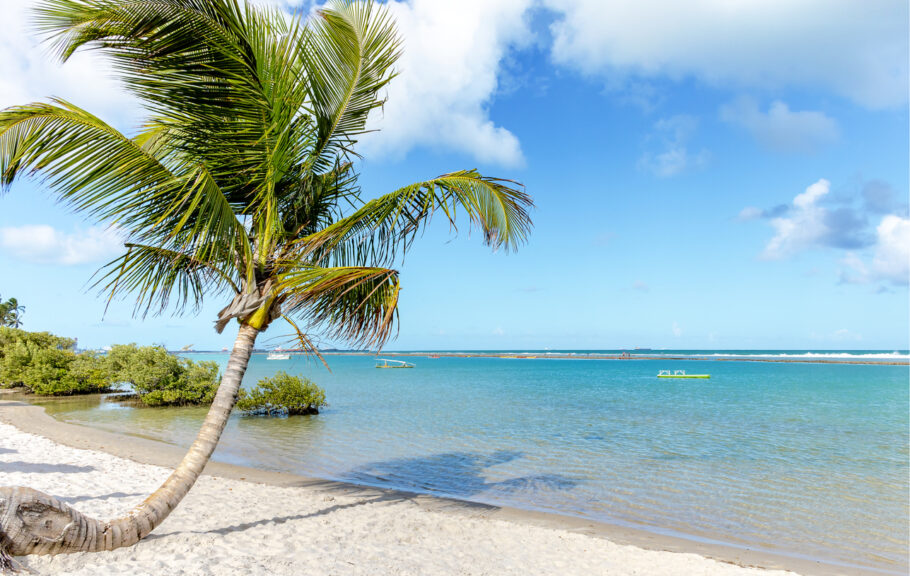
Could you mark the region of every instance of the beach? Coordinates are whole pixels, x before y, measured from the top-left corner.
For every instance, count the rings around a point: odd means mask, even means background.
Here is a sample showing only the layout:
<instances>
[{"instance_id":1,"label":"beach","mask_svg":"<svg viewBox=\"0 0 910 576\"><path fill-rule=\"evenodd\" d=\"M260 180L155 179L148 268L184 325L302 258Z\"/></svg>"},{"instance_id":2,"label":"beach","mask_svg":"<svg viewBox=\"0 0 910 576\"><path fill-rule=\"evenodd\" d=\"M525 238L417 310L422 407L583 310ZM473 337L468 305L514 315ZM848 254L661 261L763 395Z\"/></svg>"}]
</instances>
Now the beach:
<instances>
[{"instance_id":1,"label":"beach","mask_svg":"<svg viewBox=\"0 0 910 576\"><path fill-rule=\"evenodd\" d=\"M795 560L635 533L586 522L388 490L366 488L212 463L177 509L154 533L134 547L101 553L19 558L23 566L39 574L570 574L644 574L773 575L791 573L754 567L799 566L798 574L859 572ZM139 503L166 478L181 452L174 447L59 422L47 416L41 408L18 402L0 403L0 485L24 485L53 494L85 513L101 518L112 518Z\"/></svg>"}]
</instances>

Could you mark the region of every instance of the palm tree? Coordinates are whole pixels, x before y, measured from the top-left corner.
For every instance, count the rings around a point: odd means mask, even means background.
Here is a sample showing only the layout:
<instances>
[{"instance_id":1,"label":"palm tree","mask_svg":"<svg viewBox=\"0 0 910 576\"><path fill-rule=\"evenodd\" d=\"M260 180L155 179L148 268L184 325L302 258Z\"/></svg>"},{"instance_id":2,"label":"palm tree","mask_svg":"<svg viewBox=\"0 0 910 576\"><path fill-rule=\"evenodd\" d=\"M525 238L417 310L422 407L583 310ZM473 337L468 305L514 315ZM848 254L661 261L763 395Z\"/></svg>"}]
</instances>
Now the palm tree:
<instances>
[{"instance_id":1,"label":"palm tree","mask_svg":"<svg viewBox=\"0 0 910 576\"><path fill-rule=\"evenodd\" d=\"M25 306L19 305L16 298L11 298L4 302L0 301L0 326L3 326L15 328L20 328L22 324L22 316L25 310Z\"/></svg>"},{"instance_id":2,"label":"palm tree","mask_svg":"<svg viewBox=\"0 0 910 576\"><path fill-rule=\"evenodd\" d=\"M381 90L391 80L400 45L394 22L386 10L369 2L338 1L305 21L236 0L42 0L35 22L65 61L78 49L97 49L111 59L114 70L143 105L148 117L136 135L126 136L91 113L61 99L12 107L0 112L0 183L7 187L22 173L36 173L68 205L127 233L126 253L100 270L96 285L110 298L135 294L137 314L198 309L206 295L230 298L214 325L219 332L236 318L240 328L213 404L197 437L180 465L158 490L124 517L105 522L90 519L50 496L27 488L0 488L0 545L13 554L107 550L134 544L160 524L188 492L212 454L233 407L256 337L280 317L289 320L303 347L315 351L311 335L319 334L357 346L380 347L395 330L400 282L394 265L434 213L455 225L456 211L463 211L490 247L512 249L525 240L530 229L531 198L515 182L486 177L473 170L456 171L370 198L357 187L354 145L371 111L382 105Z\"/></svg>"}]
</instances>

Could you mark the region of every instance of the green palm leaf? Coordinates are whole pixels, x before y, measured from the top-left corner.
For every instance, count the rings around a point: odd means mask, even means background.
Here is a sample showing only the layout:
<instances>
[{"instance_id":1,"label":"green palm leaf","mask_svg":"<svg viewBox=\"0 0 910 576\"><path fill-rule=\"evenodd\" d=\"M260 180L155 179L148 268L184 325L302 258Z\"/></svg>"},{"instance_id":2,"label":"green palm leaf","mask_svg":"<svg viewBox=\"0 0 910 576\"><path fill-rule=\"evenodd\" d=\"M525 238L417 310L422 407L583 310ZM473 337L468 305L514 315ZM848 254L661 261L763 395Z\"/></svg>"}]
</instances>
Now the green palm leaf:
<instances>
[{"instance_id":1,"label":"green palm leaf","mask_svg":"<svg viewBox=\"0 0 910 576\"><path fill-rule=\"evenodd\" d=\"M306 65L312 110L316 120L317 138L310 159L317 172L328 170L335 158L351 154L356 135L363 133L369 112L383 104L377 94L392 78L392 66L399 56L400 41L396 32L394 23L387 9L369 2L337 2L332 8L320 10L311 25L307 45Z\"/></svg>"},{"instance_id":2,"label":"green palm leaf","mask_svg":"<svg viewBox=\"0 0 910 576\"><path fill-rule=\"evenodd\" d=\"M441 212L452 226L456 228L456 217L459 209L466 213L472 225L481 229L486 244L495 248L514 249L526 240L531 226L529 211L533 204L529 196L515 182L482 176L474 170L450 173L431 180L413 184L367 202L354 213L300 240L300 249L315 261L331 260L341 262L359 261L388 262L399 252L406 250L424 224L437 212Z\"/></svg>"},{"instance_id":3,"label":"green palm leaf","mask_svg":"<svg viewBox=\"0 0 910 576\"><path fill-rule=\"evenodd\" d=\"M110 299L132 293L136 298L135 310L144 316L150 312L160 313L172 306L181 311L190 306L197 310L202 303L204 294L239 293L240 289L233 276L236 272L228 267L219 267L211 261L198 259L191 255L159 247L127 243L128 251L99 270L94 286L100 288Z\"/></svg>"},{"instance_id":4,"label":"green palm leaf","mask_svg":"<svg viewBox=\"0 0 910 576\"><path fill-rule=\"evenodd\" d=\"M391 336L397 315L397 306L400 287L398 272L390 269L371 267L339 267L325 268L306 265L280 276L278 289L283 295L282 307L287 313L298 316L305 321L309 329L324 333L329 338L348 342L356 346L380 346Z\"/></svg>"}]
</instances>

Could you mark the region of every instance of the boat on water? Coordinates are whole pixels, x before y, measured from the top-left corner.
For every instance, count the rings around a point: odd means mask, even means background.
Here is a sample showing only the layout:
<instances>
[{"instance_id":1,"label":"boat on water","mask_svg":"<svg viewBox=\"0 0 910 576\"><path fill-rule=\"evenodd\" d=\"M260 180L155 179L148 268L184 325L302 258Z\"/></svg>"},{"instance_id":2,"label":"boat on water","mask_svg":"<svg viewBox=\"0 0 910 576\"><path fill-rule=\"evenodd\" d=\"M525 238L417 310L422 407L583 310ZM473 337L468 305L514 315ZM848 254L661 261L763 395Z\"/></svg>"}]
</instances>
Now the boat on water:
<instances>
[{"instance_id":1,"label":"boat on water","mask_svg":"<svg viewBox=\"0 0 910 576\"><path fill-rule=\"evenodd\" d=\"M696 379L709 379L711 374L687 374L685 370L660 370L657 376L659 378L673 378Z\"/></svg>"},{"instance_id":2,"label":"boat on water","mask_svg":"<svg viewBox=\"0 0 910 576\"><path fill-rule=\"evenodd\" d=\"M266 360L290 360L290 354L286 352L272 351L267 356Z\"/></svg>"},{"instance_id":3,"label":"boat on water","mask_svg":"<svg viewBox=\"0 0 910 576\"><path fill-rule=\"evenodd\" d=\"M377 359L375 368L414 368L416 364L409 363L404 361L387 359Z\"/></svg>"}]
</instances>

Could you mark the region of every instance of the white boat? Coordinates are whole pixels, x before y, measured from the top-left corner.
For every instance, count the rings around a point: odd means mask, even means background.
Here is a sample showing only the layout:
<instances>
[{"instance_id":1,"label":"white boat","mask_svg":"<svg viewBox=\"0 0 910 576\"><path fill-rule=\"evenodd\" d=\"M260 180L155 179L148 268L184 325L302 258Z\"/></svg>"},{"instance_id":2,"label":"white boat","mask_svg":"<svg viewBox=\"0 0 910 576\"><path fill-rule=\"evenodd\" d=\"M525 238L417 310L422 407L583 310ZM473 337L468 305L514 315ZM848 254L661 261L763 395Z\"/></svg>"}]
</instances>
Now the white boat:
<instances>
[{"instance_id":1,"label":"white boat","mask_svg":"<svg viewBox=\"0 0 910 576\"><path fill-rule=\"evenodd\" d=\"M414 368L415 364L397 360L385 359L377 359L375 368Z\"/></svg>"},{"instance_id":2,"label":"white boat","mask_svg":"<svg viewBox=\"0 0 910 576\"><path fill-rule=\"evenodd\" d=\"M290 360L290 354L285 352L273 351L268 354L266 360Z\"/></svg>"}]
</instances>

